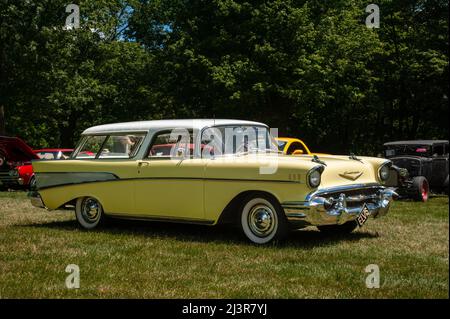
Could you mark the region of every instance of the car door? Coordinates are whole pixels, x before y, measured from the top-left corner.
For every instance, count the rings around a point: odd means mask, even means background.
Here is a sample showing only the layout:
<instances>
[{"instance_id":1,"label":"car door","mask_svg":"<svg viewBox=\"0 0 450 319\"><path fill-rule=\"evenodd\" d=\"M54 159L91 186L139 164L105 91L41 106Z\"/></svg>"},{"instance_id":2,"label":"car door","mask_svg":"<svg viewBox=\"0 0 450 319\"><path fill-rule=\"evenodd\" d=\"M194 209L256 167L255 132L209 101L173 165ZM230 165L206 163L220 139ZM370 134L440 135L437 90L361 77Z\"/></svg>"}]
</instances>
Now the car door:
<instances>
[{"instance_id":1,"label":"car door","mask_svg":"<svg viewBox=\"0 0 450 319\"><path fill-rule=\"evenodd\" d=\"M445 148L445 144L434 144L432 151L432 174L430 184L432 188L439 188L443 187L443 185L448 175L448 153L446 156Z\"/></svg>"},{"instance_id":2,"label":"car door","mask_svg":"<svg viewBox=\"0 0 450 319\"><path fill-rule=\"evenodd\" d=\"M196 222L204 222L204 209L203 205L204 187L204 161L200 158L193 158L194 148L192 131L187 140L182 140L179 135L166 131L155 133L146 155L143 160L137 162L137 177L135 185L135 210L137 215L145 217L180 220Z\"/></svg>"}]
</instances>

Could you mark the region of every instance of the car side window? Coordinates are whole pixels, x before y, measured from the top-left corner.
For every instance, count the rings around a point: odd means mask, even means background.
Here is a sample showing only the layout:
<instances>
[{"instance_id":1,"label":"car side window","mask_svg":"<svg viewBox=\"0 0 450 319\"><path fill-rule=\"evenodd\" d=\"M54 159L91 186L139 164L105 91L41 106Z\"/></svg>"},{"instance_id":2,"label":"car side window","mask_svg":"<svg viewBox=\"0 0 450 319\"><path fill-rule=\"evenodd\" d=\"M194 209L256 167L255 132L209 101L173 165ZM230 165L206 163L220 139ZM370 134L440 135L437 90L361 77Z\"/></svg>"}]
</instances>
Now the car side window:
<instances>
[{"instance_id":1,"label":"car side window","mask_svg":"<svg viewBox=\"0 0 450 319\"><path fill-rule=\"evenodd\" d=\"M89 136L84 143L84 144L76 156L76 159L93 159L97 156L96 155L100 150L107 136L100 136L94 135L96 136Z\"/></svg>"},{"instance_id":2,"label":"car side window","mask_svg":"<svg viewBox=\"0 0 450 319\"><path fill-rule=\"evenodd\" d=\"M441 145L437 145L433 146L433 156L443 156L444 154L444 144L439 144Z\"/></svg>"},{"instance_id":3,"label":"car side window","mask_svg":"<svg viewBox=\"0 0 450 319\"><path fill-rule=\"evenodd\" d=\"M291 155L292 154L296 151L299 151L303 153L301 154L307 154L307 152L303 145L299 142L293 142L289 147L286 153L287 155Z\"/></svg>"},{"instance_id":4,"label":"car side window","mask_svg":"<svg viewBox=\"0 0 450 319\"><path fill-rule=\"evenodd\" d=\"M106 141L103 145L101 153L98 157L103 159L104 158L129 158L134 157L144 137L144 134L128 134L126 135L112 135L108 137Z\"/></svg>"},{"instance_id":5,"label":"car side window","mask_svg":"<svg viewBox=\"0 0 450 319\"><path fill-rule=\"evenodd\" d=\"M182 130L174 130L170 132L164 132L156 133L156 134L150 147L146 158L160 158L183 157L192 157L194 152L193 133L192 131Z\"/></svg>"}]
</instances>

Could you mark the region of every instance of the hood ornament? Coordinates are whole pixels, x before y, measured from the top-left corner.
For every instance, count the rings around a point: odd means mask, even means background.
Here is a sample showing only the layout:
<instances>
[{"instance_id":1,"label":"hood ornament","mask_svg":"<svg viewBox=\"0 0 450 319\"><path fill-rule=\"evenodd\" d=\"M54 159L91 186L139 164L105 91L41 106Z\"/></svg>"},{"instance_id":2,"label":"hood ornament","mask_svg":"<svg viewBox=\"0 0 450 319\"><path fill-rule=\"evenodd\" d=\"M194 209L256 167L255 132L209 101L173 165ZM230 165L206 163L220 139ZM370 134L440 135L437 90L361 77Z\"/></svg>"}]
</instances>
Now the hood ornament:
<instances>
[{"instance_id":1,"label":"hood ornament","mask_svg":"<svg viewBox=\"0 0 450 319\"><path fill-rule=\"evenodd\" d=\"M354 153L350 153L349 159L355 160L360 162L363 163L362 160L357 157L356 156Z\"/></svg>"},{"instance_id":2,"label":"hood ornament","mask_svg":"<svg viewBox=\"0 0 450 319\"><path fill-rule=\"evenodd\" d=\"M313 155L312 162L315 162L325 166L327 166L327 164L321 160L319 158L317 155Z\"/></svg>"},{"instance_id":3,"label":"hood ornament","mask_svg":"<svg viewBox=\"0 0 450 319\"><path fill-rule=\"evenodd\" d=\"M347 171L342 174L339 174L339 176L340 176L347 179L354 181L359 178L359 177L363 175L363 172L355 171Z\"/></svg>"}]
</instances>

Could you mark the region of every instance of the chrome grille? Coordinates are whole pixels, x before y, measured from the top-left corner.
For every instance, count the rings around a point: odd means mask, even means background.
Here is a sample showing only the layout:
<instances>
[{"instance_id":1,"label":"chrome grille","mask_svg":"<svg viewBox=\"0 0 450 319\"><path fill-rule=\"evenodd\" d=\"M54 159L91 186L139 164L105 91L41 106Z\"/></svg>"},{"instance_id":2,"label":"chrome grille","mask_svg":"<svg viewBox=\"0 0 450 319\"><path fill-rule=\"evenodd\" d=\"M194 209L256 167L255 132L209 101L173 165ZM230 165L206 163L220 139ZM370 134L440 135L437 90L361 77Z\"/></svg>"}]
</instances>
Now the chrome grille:
<instances>
[{"instance_id":1,"label":"chrome grille","mask_svg":"<svg viewBox=\"0 0 450 319\"><path fill-rule=\"evenodd\" d=\"M326 199L331 203L335 204L344 197L346 203L348 207L360 207L364 203L375 203L380 200L380 191L384 188L378 184L373 186L363 187L351 186L347 189L343 189L335 190L331 189L325 190L320 190L311 197L322 197Z\"/></svg>"},{"instance_id":2,"label":"chrome grille","mask_svg":"<svg viewBox=\"0 0 450 319\"><path fill-rule=\"evenodd\" d=\"M18 178L19 177L15 176L14 177L10 175L9 171L0 171L0 182L4 183L5 184L17 183L18 182Z\"/></svg>"}]
</instances>

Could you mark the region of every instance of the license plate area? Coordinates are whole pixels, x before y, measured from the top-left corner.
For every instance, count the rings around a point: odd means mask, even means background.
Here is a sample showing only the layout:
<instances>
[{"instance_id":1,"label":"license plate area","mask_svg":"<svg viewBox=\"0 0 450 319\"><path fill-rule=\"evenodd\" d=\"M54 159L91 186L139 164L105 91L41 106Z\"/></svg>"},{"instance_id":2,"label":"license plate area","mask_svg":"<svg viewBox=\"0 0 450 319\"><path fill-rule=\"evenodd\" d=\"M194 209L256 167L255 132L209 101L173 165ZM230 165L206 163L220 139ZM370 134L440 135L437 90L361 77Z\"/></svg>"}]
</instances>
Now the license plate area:
<instances>
[{"instance_id":1,"label":"license plate area","mask_svg":"<svg viewBox=\"0 0 450 319\"><path fill-rule=\"evenodd\" d=\"M370 215L370 212L366 204L364 204L359 215L358 216L356 220L359 227L362 227L364 224L368 219Z\"/></svg>"}]
</instances>

